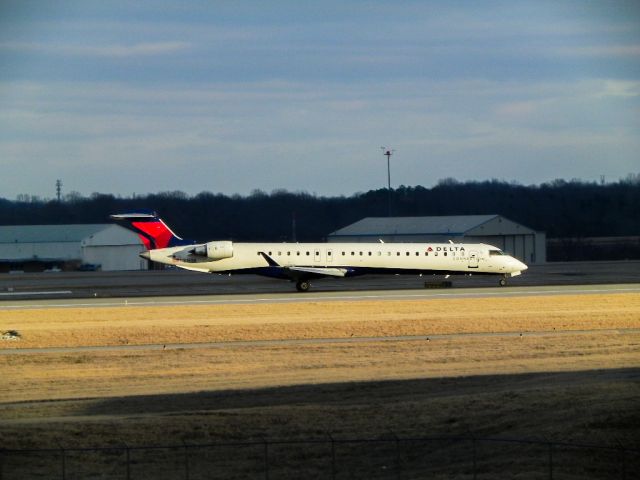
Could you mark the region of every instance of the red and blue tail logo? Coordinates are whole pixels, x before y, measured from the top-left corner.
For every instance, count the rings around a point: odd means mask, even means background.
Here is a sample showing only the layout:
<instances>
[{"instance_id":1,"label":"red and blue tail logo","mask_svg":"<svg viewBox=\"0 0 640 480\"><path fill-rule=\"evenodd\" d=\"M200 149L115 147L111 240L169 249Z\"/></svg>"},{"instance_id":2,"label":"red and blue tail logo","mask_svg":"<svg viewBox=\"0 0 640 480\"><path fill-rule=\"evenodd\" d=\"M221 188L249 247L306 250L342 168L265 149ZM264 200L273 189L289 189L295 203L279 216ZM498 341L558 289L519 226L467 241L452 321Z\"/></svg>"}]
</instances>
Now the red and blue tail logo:
<instances>
[{"instance_id":1,"label":"red and blue tail logo","mask_svg":"<svg viewBox=\"0 0 640 480\"><path fill-rule=\"evenodd\" d=\"M154 212L142 212L109 215L111 219L115 220L124 227L137 233L147 250L151 250L183 245L190 245L192 242L184 240L176 235Z\"/></svg>"}]
</instances>

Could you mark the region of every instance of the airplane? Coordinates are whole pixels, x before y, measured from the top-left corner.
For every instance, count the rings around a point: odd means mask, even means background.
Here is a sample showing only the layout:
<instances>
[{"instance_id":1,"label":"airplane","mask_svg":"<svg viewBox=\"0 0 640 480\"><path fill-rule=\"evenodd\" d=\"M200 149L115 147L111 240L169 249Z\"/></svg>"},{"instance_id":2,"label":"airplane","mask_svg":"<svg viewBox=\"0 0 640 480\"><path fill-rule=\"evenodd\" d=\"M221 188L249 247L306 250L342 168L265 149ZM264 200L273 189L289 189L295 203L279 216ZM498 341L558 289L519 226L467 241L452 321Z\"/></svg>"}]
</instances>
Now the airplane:
<instances>
[{"instance_id":1,"label":"airplane","mask_svg":"<svg viewBox=\"0 0 640 480\"><path fill-rule=\"evenodd\" d=\"M148 211L139 211L132 213L112 214L110 218L138 234L147 250L139 255L150 261L198 272L225 274L255 274L295 282L297 291L306 292L311 288L311 280L329 277L339 278L359 276L366 274L442 274L447 278L451 275L500 275L499 286L505 286L507 278L519 275L529 267L493 245L464 243L385 243L381 240L377 243L246 243L224 240L196 243L179 238L156 213Z\"/></svg>"}]
</instances>

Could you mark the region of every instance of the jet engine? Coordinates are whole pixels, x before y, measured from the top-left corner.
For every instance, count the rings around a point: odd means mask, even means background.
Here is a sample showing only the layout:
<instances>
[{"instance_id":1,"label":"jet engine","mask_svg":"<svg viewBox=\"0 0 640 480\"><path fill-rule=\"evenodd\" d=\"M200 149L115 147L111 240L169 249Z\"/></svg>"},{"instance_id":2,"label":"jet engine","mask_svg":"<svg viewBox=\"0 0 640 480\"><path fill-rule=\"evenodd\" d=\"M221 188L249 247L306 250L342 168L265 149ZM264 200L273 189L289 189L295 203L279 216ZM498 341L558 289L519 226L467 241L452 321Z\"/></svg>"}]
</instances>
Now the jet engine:
<instances>
[{"instance_id":1,"label":"jet engine","mask_svg":"<svg viewBox=\"0 0 640 480\"><path fill-rule=\"evenodd\" d=\"M219 260L233 257L233 245L231 241L213 241L215 242L210 242L200 245L195 246L191 251L193 255L206 257L212 260Z\"/></svg>"}]
</instances>

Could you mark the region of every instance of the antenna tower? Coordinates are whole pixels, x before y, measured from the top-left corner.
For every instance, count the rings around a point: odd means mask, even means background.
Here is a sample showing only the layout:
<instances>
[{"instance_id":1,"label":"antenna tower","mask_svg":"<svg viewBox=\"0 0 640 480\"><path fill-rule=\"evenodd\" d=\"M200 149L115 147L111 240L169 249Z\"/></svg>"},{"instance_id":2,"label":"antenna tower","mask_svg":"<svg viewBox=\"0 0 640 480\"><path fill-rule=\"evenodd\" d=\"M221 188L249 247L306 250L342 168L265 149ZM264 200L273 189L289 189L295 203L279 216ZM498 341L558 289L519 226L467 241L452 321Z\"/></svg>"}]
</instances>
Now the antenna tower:
<instances>
[{"instance_id":1,"label":"antenna tower","mask_svg":"<svg viewBox=\"0 0 640 480\"><path fill-rule=\"evenodd\" d=\"M390 170L390 157L394 154L395 150L382 146L383 155L387 157L387 162L388 184L388 216L391 217L392 215L392 208L391 210L392 202L392 198Z\"/></svg>"}]
</instances>

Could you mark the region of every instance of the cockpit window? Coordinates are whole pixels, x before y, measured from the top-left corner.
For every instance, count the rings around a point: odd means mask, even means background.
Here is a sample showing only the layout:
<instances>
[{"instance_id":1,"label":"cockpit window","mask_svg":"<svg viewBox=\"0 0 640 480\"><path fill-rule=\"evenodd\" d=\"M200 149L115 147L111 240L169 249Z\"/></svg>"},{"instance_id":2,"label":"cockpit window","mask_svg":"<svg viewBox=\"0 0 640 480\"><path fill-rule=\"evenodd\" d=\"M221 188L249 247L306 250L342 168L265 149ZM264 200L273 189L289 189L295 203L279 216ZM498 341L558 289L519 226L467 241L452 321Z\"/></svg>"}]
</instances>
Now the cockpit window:
<instances>
[{"instance_id":1,"label":"cockpit window","mask_svg":"<svg viewBox=\"0 0 640 480\"><path fill-rule=\"evenodd\" d=\"M490 256L501 255L506 255L500 250L489 250L489 254Z\"/></svg>"}]
</instances>

